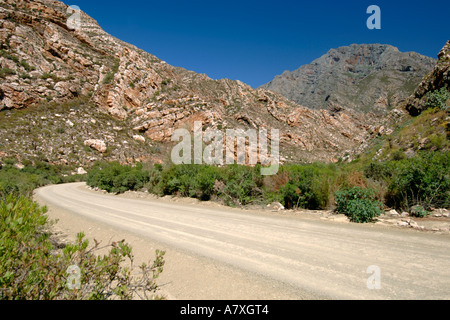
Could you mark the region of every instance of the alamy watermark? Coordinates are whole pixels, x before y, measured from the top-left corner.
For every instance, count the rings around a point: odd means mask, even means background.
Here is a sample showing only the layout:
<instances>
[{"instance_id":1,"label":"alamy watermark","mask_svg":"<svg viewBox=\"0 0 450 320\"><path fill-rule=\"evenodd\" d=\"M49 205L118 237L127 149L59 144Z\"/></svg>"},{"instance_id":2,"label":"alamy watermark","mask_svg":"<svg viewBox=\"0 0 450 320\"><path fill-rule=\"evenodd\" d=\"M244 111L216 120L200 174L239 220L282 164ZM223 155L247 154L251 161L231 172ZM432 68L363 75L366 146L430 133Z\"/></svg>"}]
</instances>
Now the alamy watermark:
<instances>
[{"instance_id":1,"label":"alamy watermark","mask_svg":"<svg viewBox=\"0 0 450 320\"><path fill-rule=\"evenodd\" d=\"M81 287L81 269L76 265L70 265L66 271L67 274L69 274L68 279L67 277L66 285L69 290L75 290L75 289L79 290Z\"/></svg>"},{"instance_id":2,"label":"alamy watermark","mask_svg":"<svg viewBox=\"0 0 450 320\"><path fill-rule=\"evenodd\" d=\"M367 280L366 284L368 289L371 290L380 290L381 288L381 268L375 265L372 265L367 268L366 272L367 274L371 274Z\"/></svg>"},{"instance_id":3,"label":"alamy watermark","mask_svg":"<svg viewBox=\"0 0 450 320\"><path fill-rule=\"evenodd\" d=\"M81 8L75 5L72 5L67 8L67 14L70 15L67 20L66 24L69 29L78 31L81 30L82 25L81 18Z\"/></svg>"},{"instance_id":4,"label":"alamy watermark","mask_svg":"<svg viewBox=\"0 0 450 320\"><path fill-rule=\"evenodd\" d=\"M370 30L377 29L381 29L381 10L379 6L375 5L370 5L367 9L366 13L371 15L367 20L367 28Z\"/></svg>"},{"instance_id":5,"label":"alamy watermark","mask_svg":"<svg viewBox=\"0 0 450 320\"><path fill-rule=\"evenodd\" d=\"M224 132L217 130L209 130L203 131L203 123L197 120L194 124L193 137L187 129L177 129L172 136L172 141L176 142L181 140L172 150L171 159L174 164L198 164L219 165L230 164L251 165L262 164L261 175L275 175L279 169L279 130L271 128L270 137L267 129L254 130L256 129L240 130L228 129ZM270 140L270 155L268 149L268 140Z\"/></svg>"}]
</instances>

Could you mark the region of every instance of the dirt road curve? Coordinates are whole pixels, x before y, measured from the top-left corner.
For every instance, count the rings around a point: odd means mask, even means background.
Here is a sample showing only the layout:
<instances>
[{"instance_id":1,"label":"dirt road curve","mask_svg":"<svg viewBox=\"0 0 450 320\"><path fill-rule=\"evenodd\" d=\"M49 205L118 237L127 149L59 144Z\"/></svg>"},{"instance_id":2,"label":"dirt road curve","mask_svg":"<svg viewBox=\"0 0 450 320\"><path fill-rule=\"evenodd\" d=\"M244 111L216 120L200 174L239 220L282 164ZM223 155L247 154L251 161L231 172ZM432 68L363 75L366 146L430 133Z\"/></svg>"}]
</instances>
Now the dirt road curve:
<instances>
[{"instance_id":1,"label":"dirt road curve","mask_svg":"<svg viewBox=\"0 0 450 320\"><path fill-rule=\"evenodd\" d=\"M156 248L167 250L165 271L159 282L169 298L182 299L450 299L450 235L388 228L382 226L347 224L295 217L230 209L178 204L161 201L138 200L97 193L88 190L85 185L80 183L45 187L36 191L36 199L50 208L49 217L61 219L57 227L73 236L77 231L85 231L88 237L106 240L123 237L132 245L137 256L153 253ZM367 283L369 278L382 287L369 289ZM374 266L371 273L367 273L369 266Z\"/></svg>"}]
</instances>

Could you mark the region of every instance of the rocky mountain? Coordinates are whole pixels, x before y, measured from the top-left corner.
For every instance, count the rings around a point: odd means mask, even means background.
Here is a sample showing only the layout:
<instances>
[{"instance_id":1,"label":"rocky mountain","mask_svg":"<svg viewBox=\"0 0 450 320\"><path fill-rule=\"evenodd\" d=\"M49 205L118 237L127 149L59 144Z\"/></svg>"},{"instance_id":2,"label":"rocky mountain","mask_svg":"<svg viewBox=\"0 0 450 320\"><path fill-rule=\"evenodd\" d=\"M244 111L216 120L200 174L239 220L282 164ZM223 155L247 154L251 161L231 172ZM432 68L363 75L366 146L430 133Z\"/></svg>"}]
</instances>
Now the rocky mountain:
<instances>
[{"instance_id":1,"label":"rocky mountain","mask_svg":"<svg viewBox=\"0 0 450 320\"><path fill-rule=\"evenodd\" d=\"M280 144L281 161L333 161L364 148L372 138L388 131L372 113L363 114L350 108L336 110L312 109L293 102L279 94L262 88L255 90L242 82L225 79L212 81L208 76L172 66L158 58L106 33L95 20L82 12L75 12L62 2L54 0L0 0L0 141L0 158L14 157L21 161L39 159L56 164L88 166L97 160L117 160L123 162L148 161L167 162L172 135L178 127L192 130L194 121L202 121L204 128L217 130L259 128L280 130ZM415 75L422 67L406 59L405 70L395 72ZM69 23L75 13L79 16L77 28ZM352 73L359 74L356 62ZM367 99L372 99L372 91L368 91ZM430 59L423 58L424 66ZM420 57L414 53L410 57Z\"/></svg>"},{"instance_id":2,"label":"rocky mountain","mask_svg":"<svg viewBox=\"0 0 450 320\"><path fill-rule=\"evenodd\" d=\"M389 45L375 44L351 44L353 45L332 49L323 56L309 64L305 65L294 71L286 71L261 87L276 92L297 103L313 109L326 109L332 111L346 109L350 109L362 112L373 112L379 115L384 115L410 95L424 76L434 67L436 60L413 52L401 52L395 47Z\"/></svg>"}]
</instances>

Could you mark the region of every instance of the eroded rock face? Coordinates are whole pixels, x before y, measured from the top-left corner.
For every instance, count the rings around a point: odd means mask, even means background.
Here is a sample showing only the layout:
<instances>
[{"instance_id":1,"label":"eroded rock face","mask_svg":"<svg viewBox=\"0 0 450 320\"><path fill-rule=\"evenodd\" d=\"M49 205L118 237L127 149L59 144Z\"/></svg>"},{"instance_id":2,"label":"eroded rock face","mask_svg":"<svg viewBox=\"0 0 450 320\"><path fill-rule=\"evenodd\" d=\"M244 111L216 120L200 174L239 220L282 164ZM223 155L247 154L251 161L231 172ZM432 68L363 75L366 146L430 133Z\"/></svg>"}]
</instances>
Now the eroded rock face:
<instances>
[{"instance_id":1,"label":"eroded rock face","mask_svg":"<svg viewBox=\"0 0 450 320\"><path fill-rule=\"evenodd\" d=\"M263 89L256 90L241 82L225 79L216 81L202 74L171 66L154 56L109 35L90 17L81 12L81 29L73 30L67 27L68 6L59 1L47 0L0 0L0 37L1 41L0 62L2 70L0 81L0 109L17 109L50 102L63 103L78 97L86 97L102 111L117 120L123 121L120 125L133 142L133 136L142 136L135 139L144 145L154 142L169 144L176 128L192 130L195 121L201 121L204 127L215 130L259 128L280 130L281 155L283 159L297 161L335 161L344 154L362 149L371 139L383 132L372 129L381 125L372 112L362 113L346 105L347 101L338 97L329 99L329 110L314 110L311 105L298 104L276 93ZM336 59L345 59L346 72L358 75L367 73L360 63L372 63L375 69L381 62L375 62L375 55L368 48L352 56L337 48L326 60L330 64L340 65ZM429 66L431 60L412 53L407 55L406 65L392 64L397 73L414 74ZM366 93L373 95L378 109L385 109L392 101L398 98L394 95L387 97L370 92ZM397 54L391 47L385 49L384 63L391 66L392 61L388 58ZM106 147L99 141L90 141L88 145L101 153L106 151ZM91 119L108 131L109 127L99 119ZM349 76L342 84L346 86L355 79ZM320 73L310 66L311 76ZM132 155L137 159L148 155ZM110 146L115 141L106 141Z\"/></svg>"},{"instance_id":2,"label":"eroded rock face","mask_svg":"<svg viewBox=\"0 0 450 320\"><path fill-rule=\"evenodd\" d=\"M0 63L2 70L0 78L0 109L12 109L25 108L38 103L44 103L49 101L64 102L79 96L94 92L94 85L98 82L100 66L106 63L108 58L93 47L87 45L81 36L67 28L66 6L57 1L19 1L1 0L3 5L0 9L0 34L1 44Z\"/></svg>"},{"instance_id":3,"label":"eroded rock face","mask_svg":"<svg viewBox=\"0 0 450 320\"><path fill-rule=\"evenodd\" d=\"M12 82L14 83L5 83L1 85L0 90L0 98L2 101L2 105L0 106L0 110L5 108L9 109L18 108L23 108L27 107L36 103L37 101L36 97L28 93L25 86Z\"/></svg>"}]
</instances>

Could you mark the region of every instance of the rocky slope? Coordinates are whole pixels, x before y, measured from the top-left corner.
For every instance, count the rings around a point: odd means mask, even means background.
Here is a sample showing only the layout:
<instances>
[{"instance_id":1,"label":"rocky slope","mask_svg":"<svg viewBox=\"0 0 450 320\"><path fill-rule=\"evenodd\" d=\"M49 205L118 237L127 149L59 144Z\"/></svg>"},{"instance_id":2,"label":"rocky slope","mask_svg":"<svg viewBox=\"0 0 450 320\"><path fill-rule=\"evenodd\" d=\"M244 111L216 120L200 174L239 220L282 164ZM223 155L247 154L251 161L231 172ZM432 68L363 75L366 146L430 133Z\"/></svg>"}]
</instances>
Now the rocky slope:
<instances>
[{"instance_id":1,"label":"rocky slope","mask_svg":"<svg viewBox=\"0 0 450 320\"><path fill-rule=\"evenodd\" d=\"M0 136L9 138L0 142L0 157L38 158L54 163L88 165L96 160L142 161L146 159L163 162L169 156L162 151L170 147L171 136L176 128L192 129L194 121L202 121L205 128L222 130L255 128L280 129L281 161L336 161L340 157L363 149L372 138L388 131L372 113L362 114L351 109L341 110L314 110L295 103L276 93L263 89L255 90L242 82L225 79L216 81L202 74L171 66L160 59L106 33L92 18L81 12L80 28L73 30L67 26L73 14L64 3L53 0L0 0L0 129ZM411 64L412 68L422 69L417 64Z\"/></svg>"},{"instance_id":2,"label":"rocky slope","mask_svg":"<svg viewBox=\"0 0 450 320\"><path fill-rule=\"evenodd\" d=\"M280 130L282 154L285 160L336 160L341 154L363 143L371 134L367 131L371 120L351 112L332 115L326 110L312 110L296 104L274 93L264 90L255 90L243 83L226 79L215 81L204 75L171 66L152 55L110 36L90 17L81 12L81 30L72 30L67 27L68 7L61 2L52 0L28 1L0 0L0 31L1 47L0 108L5 111L52 103L62 104L80 97L89 97L87 104L93 105L103 112L126 125L128 139L140 134L146 143L168 143L176 127L192 128L192 123L197 120L203 121L205 127L219 130L245 128L274 128ZM36 149L51 161L61 161L47 151L49 142L42 141L45 146L32 147L26 135L20 138L30 150ZM108 148L108 142L104 138L112 129L105 123L94 137L79 136L79 140L103 140ZM10 156L17 156L18 151L11 146L2 152ZM14 128L2 131L15 141ZM71 119L75 126L82 126L77 119ZM77 146L75 151L82 154L83 146ZM134 159L144 155L133 154ZM109 144L116 145L117 141L110 141ZM118 151L113 148L111 156Z\"/></svg>"},{"instance_id":3,"label":"rocky slope","mask_svg":"<svg viewBox=\"0 0 450 320\"><path fill-rule=\"evenodd\" d=\"M433 67L436 61L431 58L412 52L403 53L393 46L377 44L352 44L352 45L330 50L327 54L307 65L303 66L292 72L287 71L261 87L278 93L299 104L315 109L327 109L331 111L346 109L351 109L363 112L373 112L379 115L384 115L410 95L420 81Z\"/></svg>"}]
</instances>

